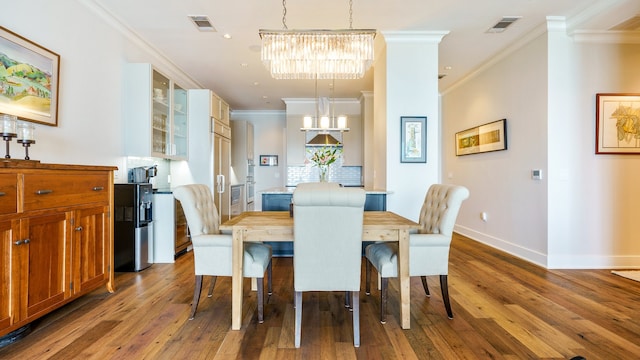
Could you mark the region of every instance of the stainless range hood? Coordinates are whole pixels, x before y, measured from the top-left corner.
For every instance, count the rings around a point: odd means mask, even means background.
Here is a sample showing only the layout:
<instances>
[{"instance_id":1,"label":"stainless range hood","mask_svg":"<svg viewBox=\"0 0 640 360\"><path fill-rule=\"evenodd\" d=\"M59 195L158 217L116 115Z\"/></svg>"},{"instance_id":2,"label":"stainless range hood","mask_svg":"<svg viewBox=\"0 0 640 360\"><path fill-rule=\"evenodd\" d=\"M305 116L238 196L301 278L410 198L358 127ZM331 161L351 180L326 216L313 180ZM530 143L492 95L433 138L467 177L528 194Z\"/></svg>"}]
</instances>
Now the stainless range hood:
<instances>
[{"instance_id":1,"label":"stainless range hood","mask_svg":"<svg viewBox=\"0 0 640 360\"><path fill-rule=\"evenodd\" d=\"M307 142L306 146L342 146L342 144L334 137L331 134L327 133L320 133Z\"/></svg>"}]
</instances>

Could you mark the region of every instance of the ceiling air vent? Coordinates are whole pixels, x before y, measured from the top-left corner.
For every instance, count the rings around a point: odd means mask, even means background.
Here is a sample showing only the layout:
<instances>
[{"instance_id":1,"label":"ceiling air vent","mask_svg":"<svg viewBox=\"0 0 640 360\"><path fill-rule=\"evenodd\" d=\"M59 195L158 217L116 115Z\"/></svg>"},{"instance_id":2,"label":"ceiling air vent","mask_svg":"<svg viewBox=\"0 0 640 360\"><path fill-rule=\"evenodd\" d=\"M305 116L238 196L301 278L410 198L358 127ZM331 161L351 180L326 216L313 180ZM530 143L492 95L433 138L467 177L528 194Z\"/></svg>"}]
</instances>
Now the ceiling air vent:
<instances>
[{"instance_id":1,"label":"ceiling air vent","mask_svg":"<svg viewBox=\"0 0 640 360\"><path fill-rule=\"evenodd\" d=\"M190 15L189 18L194 24L198 29L200 31L216 32L216 30L211 23L208 17L204 15Z\"/></svg>"},{"instance_id":2,"label":"ceiling air vent","mask_svg":"<svg viewBox=\"0 0 640 360\"><path fill-rule=\"evenodd\" d=\"M486 31L489 33L500 33L506 30L506 28L513 24L516 21L522 17L520 16L505 16L492 27Z\"/></svg>"},{"instance_id":3,"label":"ceiling air vent","mask_svg":"<svg viewBox=\"0 0 640 360\"><path fill-rule=\"evenodd\" d=\"M610 30L623 31L635 31L640 30L640 15L636 15L632 17L611 28Z\"/></svg>"}]
</instances>

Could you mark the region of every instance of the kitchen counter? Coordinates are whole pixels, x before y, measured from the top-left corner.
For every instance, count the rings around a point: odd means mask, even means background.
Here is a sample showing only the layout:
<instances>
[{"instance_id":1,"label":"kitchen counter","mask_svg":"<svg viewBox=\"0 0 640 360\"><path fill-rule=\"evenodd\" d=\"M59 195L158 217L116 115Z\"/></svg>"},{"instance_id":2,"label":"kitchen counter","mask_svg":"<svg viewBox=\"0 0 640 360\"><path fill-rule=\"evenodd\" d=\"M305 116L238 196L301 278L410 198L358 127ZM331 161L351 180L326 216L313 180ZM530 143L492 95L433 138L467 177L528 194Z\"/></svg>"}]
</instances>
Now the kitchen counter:
<instances>
[{"instance_id":1,"label":"kitchen counter","mask_svg":"<svg viewBox=\"0 0 640 360\"><path fill-rule=\"evenodd\" d=\"M259 191L258 192L262 194L269 194L273 195L282 194L292 194L295 189L295 187L273 187L275 188L271 188ZM379 189L364 189L367 195L368 194L391 194L388 191Z\"/></svg>"}]
</instances>

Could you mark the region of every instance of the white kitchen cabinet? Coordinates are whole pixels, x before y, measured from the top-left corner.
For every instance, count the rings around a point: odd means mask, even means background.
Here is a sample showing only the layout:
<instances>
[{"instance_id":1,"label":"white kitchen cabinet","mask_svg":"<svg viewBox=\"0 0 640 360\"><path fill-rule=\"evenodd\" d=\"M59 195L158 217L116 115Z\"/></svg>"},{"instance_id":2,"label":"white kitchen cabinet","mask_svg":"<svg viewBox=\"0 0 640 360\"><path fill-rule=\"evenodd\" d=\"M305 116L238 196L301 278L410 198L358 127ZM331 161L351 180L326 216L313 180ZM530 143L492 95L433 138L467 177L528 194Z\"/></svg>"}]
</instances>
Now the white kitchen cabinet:
<instances>
[{"instance_id":1,"label":"white kitchen cabinet","mask_svg":"<svg viewBox=\"0 0 640 360\"><path fill-rule=\"evenodd\" d=\"M306 150L305 144L306 140L304 132L300 130L302 122L302 116L298 115L291 115L287 114L287 165L292 166L305 166Z\"/></svg>"},{"instance_id":2,"label":"white kitchen cabinet","mask_svg":"<svg viewBox=\"0 0 640 360\"><path fill-rule=\"evenodd\" d=\"M125 83L124 96L125 118L125 134L126 154L130 156L153 157L181 160L186 160L188 156L188 123L186 90L176 84L170 79L154 69L151 64L143 63L130 63L125 66Z\"/></svg>"},{"instance_id":3,"label":"white kitchen cabinet","mask_svg":"<svg viewBox=\"0 0 640 360\"><path fill-rule=\"evenodd\" d=\"M363 166L363 137L362 120L360 116L354 115L348 115L347 126L350 130L350 131L342 133L343 139L343 166Z\"/></svg>"},{"instance_id":4,"label":"white kitchen cabinet","mask_svg":"<svg viewBox=\"0 0 640 360\"><path fill-rule=\"evenodd\" d=\"M171 192L162 192L153 194L154 218L153 225L154 229L153 244L153 263L174 263L176 256L186 251L191 244L190 240L187 233L187 224L180 203L176 200Z\"/></svg>"},{"instance_id":5,"label":"white kitchen cabinet","mask_svg":"<svg viewBox=\"0 0 640 360\"><path fill-rule=\"evenodd\" d=\"M234 120L230 122L232 131L233 139L232 165L236 174L238 181L243 182L246 180L248 163L254 163L254 127L252 123L244 120Z\"/></svg>"}]
</instances>

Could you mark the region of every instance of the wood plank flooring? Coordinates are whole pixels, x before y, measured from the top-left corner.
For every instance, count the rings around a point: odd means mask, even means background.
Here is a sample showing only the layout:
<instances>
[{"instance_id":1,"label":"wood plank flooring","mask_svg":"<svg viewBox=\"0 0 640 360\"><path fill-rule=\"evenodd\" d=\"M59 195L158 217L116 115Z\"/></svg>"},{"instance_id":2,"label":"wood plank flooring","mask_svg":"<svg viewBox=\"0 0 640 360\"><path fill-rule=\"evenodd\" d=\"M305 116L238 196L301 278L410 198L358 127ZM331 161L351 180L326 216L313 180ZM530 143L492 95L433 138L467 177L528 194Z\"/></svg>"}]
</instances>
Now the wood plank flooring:
<instances>
[{"instance_id":1,"label":"wood plank flooring","mask_svg":"<svg viewBox=\"0 0 640 360\"><path fill-rule=\"evenodd\" d=\"M611 274L609 270L572 270L550 271L455 234L450 257L449 283L454 319L448 320L441 297L438 277L429 277L432 297L425 297L419 278L413 278L411 285L411 330L402 330L399 325L399 297L397 280L390 280L387 324L379 323L379 293L374 289L370 297L361 292L361 348L353 348L350 312L344 308L344 295L340 293L309 293L304 295L302 341L301 349L294 349L293 271L291 258L274 258L274 292L265 307L265 322L258 325L256 317L256 295L247 284L242 329L231 332L231 295L229 278L219 278L212 298L207 298L204 291L194 320L188 320L194 282L192 252L179 257L175 264L156 264L141 273L118 273L116 277L117 292L111 295L103 288L87 295L33 323L33 331L24 339L0 349L0 359L369 359L569 359L579 354L588 359L640 359L640 283Z\"/></svg>"}]
</instances>

